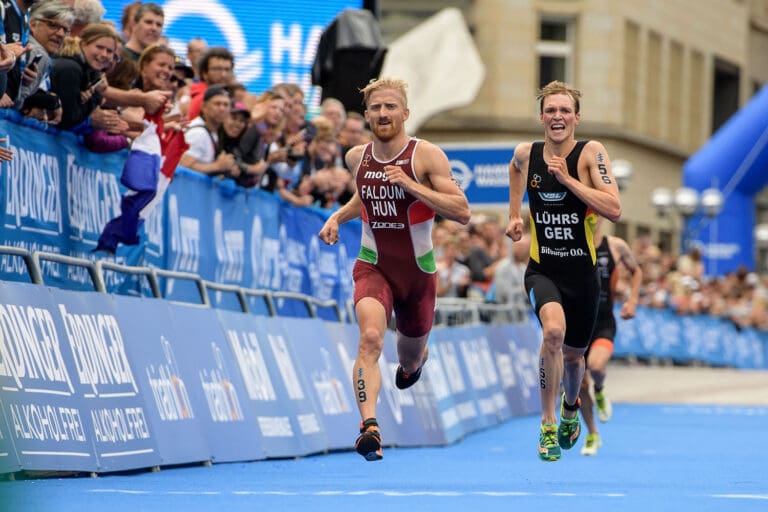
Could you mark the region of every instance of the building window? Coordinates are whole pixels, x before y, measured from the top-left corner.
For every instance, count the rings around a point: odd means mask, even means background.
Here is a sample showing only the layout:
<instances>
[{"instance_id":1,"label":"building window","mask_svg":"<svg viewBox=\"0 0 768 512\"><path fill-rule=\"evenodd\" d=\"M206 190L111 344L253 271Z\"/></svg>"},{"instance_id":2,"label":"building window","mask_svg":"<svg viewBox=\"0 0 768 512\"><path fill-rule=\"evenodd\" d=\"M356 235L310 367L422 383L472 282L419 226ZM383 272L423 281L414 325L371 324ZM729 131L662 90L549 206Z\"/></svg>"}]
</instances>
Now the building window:
<instances>
[{"instance_id":1,"label":"building window","mask_svg":"<svg viewBox=\"0 0 768 512\"><path fill-rule=\"evenodd\" d=\"M573 82L573 78L574 28L573 20L560 18L551 18L547 17L541 19L539 40L537 44L537 51L539 58L539 88L554 80Z\"/></svg>"},{"instance_id":2,"label":"building window","mask_svg":"<svg viewBox=\"0 0 768 512\"><path fill-rule=\"evenodd\" d=\"M639 130L640 126L641 94L641 87L643 83L641 79L641 31L639 25L627 20L625 24L624 45L624 98L625 104L624 113L626 126L634 130Z\"/></svg>"},{"instance_id":3,"label":"building window","mask_svg":"<svg viewBox=\"0 0 768 512\"><path fill-rule=\"evenodd\" d=\"M648 71L645 78L647 95L646 107L646 133L655 138L662 138L661 124L663 108L662 98L663 64L663 39L661 34L654 32L650 32L648 38Z\"/></svg>"},{"instance_id":4,"label":"building window","mask_svg":"<svg viewBox=\"0 0 768 512\"><path fill-rule=\"evenodd\" d=\"M692 150L699 147L709 136L705 120L705 113L710 109L709 104L705 105L706 98L705 97L705 58L703 52L692 50L690 54L690 71L689 75L688 92L689 111L688 148Z\"/></svg>"},{"instance_id":5,"label":"building window","mask_svg":"<svg viewBox=\"0 0 768 512\"><path fill-rule=\"evenodd\" d=\"M685 50L682 44L676 41L671 41L669 48L669 76L667 96L668 111L667 124L667 133L671 141L678 145L685 146L685 135L683 126L685 97L686 91L682 89L684 83L684 60Z\"/></svg>"},{"instance_id":6,"label":"building window","mask_svg":"<svg viewBox=\"0 0 768 512\"><path fill-rule=\"evenodd\" d=\"M713 114L712 121L712 133L716 132L718 128L728 120L739 108L740 70L738 66L734 64L715 57L714 68Z\"/></svg>"}]
</instances>

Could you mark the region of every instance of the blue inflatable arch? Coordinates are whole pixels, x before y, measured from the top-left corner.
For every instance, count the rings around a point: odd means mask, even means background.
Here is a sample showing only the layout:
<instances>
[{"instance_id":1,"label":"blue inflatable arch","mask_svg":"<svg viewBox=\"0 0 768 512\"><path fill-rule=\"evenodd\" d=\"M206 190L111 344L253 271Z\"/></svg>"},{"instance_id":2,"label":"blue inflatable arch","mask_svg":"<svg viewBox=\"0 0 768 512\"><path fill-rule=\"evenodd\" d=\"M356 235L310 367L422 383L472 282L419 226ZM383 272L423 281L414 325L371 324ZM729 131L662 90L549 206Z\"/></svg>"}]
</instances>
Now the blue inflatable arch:
<instances>
[{"instance_id":1,"label":"blue inflatable arch","mask_svg":"<svg viewBox=\"0 0 768 512\"><path fill-rule=\"evenodd\" d=\"M755 223L755 198L768 182L768 86L764 86L750 101L730 118L710 139L703 147L688 159L683 168L683 184L700 192L711 187L721 190L724 196L724 206L720 215L712 219L699 215L690 219L688 226L693 242L701 246L708 275L719 275L736 270L743 265L750 270L754 270L754 247L753 234Z\"/></svg>"}]
</instances>

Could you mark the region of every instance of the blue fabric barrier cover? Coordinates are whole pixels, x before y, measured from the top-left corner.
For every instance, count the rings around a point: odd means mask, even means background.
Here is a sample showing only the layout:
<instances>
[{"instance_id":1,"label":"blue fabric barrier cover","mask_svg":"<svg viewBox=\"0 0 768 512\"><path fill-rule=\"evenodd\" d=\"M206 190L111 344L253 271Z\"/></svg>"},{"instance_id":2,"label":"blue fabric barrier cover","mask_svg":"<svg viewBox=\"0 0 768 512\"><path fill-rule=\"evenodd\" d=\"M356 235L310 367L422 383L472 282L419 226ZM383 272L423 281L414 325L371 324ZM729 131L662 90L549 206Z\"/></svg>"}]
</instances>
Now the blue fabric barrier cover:
<instances>
[{"instance_id":1,"label":"blue fabric barrier cover","mask_svg":"<svg viewBox=\"0 0 768 512\"><path fill-rule=\"evenodd\" d=\"M211 459L211 452L201 419L206 412L196 405L203 401L198 398L193 406L192 394L199 389L198 376L192 367L180 363L179 353L190 350L190 342L178 335L170 320L171 315L168 303L164 300L113 296L118 319L126 341L126 351L135 369L139 389L145 400L145 411L157 444L162 465L173 465L207 461Z\"/></svg>"},{"instance_id":2,"label":"blue fabric barrier cover","mask_svg":"<svg viewBox=\"0 0 768 512\"><path fill-rule=\"evenodd\" d=\"M539 357L541 341L541 331L538 323L510 325L504 329L510 331L507 340L510 356L513 362L519 383L519 391L522 397L523 414L537 414L541 412L541 402L539 388Z\"/></svg>"},{"instance_id":3,"label":"blue fabric barrier cover","mask_svg":"<svg viewBox=\"0 0 768 512\"><path fill-rule=\"evenodd\" d=\"M528 413L526 402L528 396L532 394L529 390L529 386L538 386L538 367L537 356L526 350L518 349L519 342L515 340L516 336L509 325L489 325L487 331L488 338L492 353L492 357L498 372L501 386L505 394L510 416L520 416Z\"/></svg>"},{"instance_id":4,"label":"blue fabric barrier cover","mask_svg":"<svg viewBox=\"0 0 768 512\"><path fill-rule=\"evenodd\" d=\"M617 332L614 348L614 357L667 358L680 364L699 362L715 366L730 366L740 368L766 368L766 348L768 344L768 333L749 328L740 330L730 321L706 315L676 315L673 311L639 307L635 318L630 320L622 320L618 315L619 308L615 311L617 323Z\"/></svg>"},{"instance_id":5,"label":"blue fabric barrier cover","mask_svg":"<svg viewBox=\"0 0 768 512\"><path fill-rule=\"evenodd\" d=\"M433 329L432 334L434 341L430 348L430 360L433 356L440 364L445 374L446 380L452 396L455 410L462 427L463 434L467 434L486 425L480 413L473 389L461 362L462 353L458 343L453 340L462 340L467 334L467 327L447 328L441 327Z\"/></svg>"},{"instance_id":6,"label":"blue fabric barrier cover","mask_svg":"<svg viewBox=\"0 0 768 512\"><path fill-rule=\"evenodd\" d=\"M180 365L187 367L192 377L188 390L192 407L197 413L211 452L211 460L217 462L245 460L256 460L264 457L264 448L255 428L256 422L256 413L247 397L246 388L240 373L238 363L230 346L233 336L225 334L216 311L210 309L170 303L171 323L175 332L174 353Z\"/></svg>"},{"instance_id":7,"label":"blue fabric barrier cover","mask_svg":"<svg viewBox=\"0 0 768 512\"><path fill-rule=\"evenodd\" d=\"M45 288L29 284L0 282L0 324L2 335L0 342L0 400L8 429L4 434L2 466L13 471L26 470L52 470L97 471L100 465L95 452L90 406L95 400L86 401L84 388L75 365L72 341L65 334L60 311Z\"/></svg>"},{"instance_id":8,"label":"blue fabric barrier cover","mask_svg":"<svg viewBox=\"0 0 768 512\"><path fill-rule=\"evenodd\" d=\"M359 422L358 413L350 383L350 376L344 369L335 344L330 337L329 323L318 319L284 318L280 319L292 359L296 364L296 371L303 390L304 400L302 408L314 411L322 426L327 445L322 449L351 449L355 438L355 426ZM336 322L334 326L343 326Z\"/></svg>"},{"instance_id":9,"label":"blue fabric barrier cover","mask_svg":"<svg viewBox=\"0 0 768 512\"><path fill-rule=\"evenodd\" d=\"M113 302L105 295L61 290L50 288L50 293L62 326L63 339L68 342L75 369L73 376L78 385L78 392L85 404L85 412L89 419L99 472L107 472L159 465L160 459L156 442L150 426L143 397L138 384L138 375L126 349L126 339L122 331Z\"/></svg>"}]
</instances>

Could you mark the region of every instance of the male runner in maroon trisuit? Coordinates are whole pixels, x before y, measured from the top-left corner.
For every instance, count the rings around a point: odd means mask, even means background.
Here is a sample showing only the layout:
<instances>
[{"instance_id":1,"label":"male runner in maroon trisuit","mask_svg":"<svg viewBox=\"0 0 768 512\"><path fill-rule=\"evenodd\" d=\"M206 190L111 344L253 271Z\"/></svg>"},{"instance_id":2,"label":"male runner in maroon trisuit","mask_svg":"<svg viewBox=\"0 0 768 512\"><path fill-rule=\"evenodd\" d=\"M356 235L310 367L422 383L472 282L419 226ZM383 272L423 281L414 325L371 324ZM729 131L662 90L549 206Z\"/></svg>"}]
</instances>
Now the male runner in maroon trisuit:
<instances>
[{"instance_id":1,"label":"male runner in maroon trisuit","mask_svg":"<svg viewBox=\"0 0 768 512\"><path fill-rule=\"evenodd\" d=\"M427 355L426 344L433 323L436 292L436 269L431 238L433 220L436 215L465 224L469 222L471 213L466 197L451 176L449 161L443 151L432 143L407 136L404 125L409 115L405 82L397 79L381 79L370 82L362 91L366 107L365 116L373 135L372 143L355 147L346 154L347 167L355 172L357 191L348 203L329 217L318 235L327 245L338 242L338 225L358 217L363 220L361 248L353 270L355 310L360 331L359 348L353 371L353 387L362 421L355 449L369 461L382 459L381 436L376 419L376 404L381 384L381 377L378 362L382 350L386 328L393 311L396 319L399 366L396 373L396 386L403 390L418 381Z\"/></svg>"}]
</instances>

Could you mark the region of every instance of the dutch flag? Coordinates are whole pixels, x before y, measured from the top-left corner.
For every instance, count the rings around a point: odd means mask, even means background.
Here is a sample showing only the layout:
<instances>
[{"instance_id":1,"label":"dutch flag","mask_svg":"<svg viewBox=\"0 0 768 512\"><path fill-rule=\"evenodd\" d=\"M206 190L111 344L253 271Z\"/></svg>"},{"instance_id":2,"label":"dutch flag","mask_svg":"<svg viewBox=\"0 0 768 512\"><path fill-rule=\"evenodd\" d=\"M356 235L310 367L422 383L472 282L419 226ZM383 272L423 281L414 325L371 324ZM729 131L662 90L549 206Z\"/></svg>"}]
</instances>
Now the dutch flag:
<instances>
[{"instance_id":1,"label":"dutch flag","mask_svg":"<svg viewBox=\"0 0 768 512\"><path fill-rule=\"evenodd\" d=\"M133 142L130 153L124 165L121 182L128 190L121 199L121 215L108 222L104 228L95 250L115 254L119 242L128 245L135 245L139 243L138 231L146 218L162 199L166 189L171 181L181 156L189 147L184 138L184 132L170 129L164 130L161 112L152 116L145 116L145 129Z\"/></svg>"}]
</instances>

